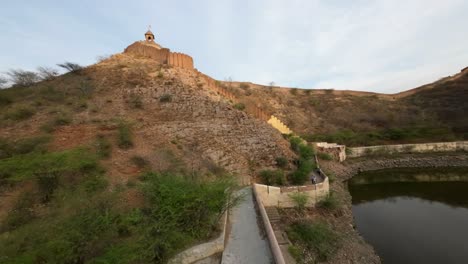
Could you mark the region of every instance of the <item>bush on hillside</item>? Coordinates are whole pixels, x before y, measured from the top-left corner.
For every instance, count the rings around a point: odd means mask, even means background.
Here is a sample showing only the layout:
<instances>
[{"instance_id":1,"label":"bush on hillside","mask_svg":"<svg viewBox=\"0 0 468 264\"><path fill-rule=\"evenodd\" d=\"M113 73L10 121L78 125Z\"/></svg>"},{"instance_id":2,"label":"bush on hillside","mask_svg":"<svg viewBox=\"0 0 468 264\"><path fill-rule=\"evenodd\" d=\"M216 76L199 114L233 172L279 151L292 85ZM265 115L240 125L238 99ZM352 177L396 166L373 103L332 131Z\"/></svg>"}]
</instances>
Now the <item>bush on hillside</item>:
<instances>
[{"instance_id":1,"label":"bush on hillside","mask_svg":"<svg viewBox=\"0 0 468 264\"><path fill-rule=\"evenodd\" d=\"M318 205L319 207L327 209L332 210L338 209L340 206L339 201L336 196L333 192L330 192L323 200L318 203Z\"/></svg>"},{"instance_id":2,"label":"bush on hillside","mask_svg":"<svg viewBox=\"0 0 468 264\"><path fill-rule=\"evenodd\" d=\"M234 106L235 109L240 110L241 110L241 111L245 109L245 104L243 103L236 103Z\"/></svg>"},{"instance_id":3,"label":"bush on hillside","mask_svg":"<svg viewBox=\"0 0 468 264\"><path fill-rule=\"evenodd\" d=\"M261 178L263 183L267 185L280 185L278 186L284 185L286 181L285 179L284 172L281 170L263 170L260 172L260 176Z\"/></svg>"},{"instance_id":4,"label":"bush on hillside","mask_svg":"<svg viewBox=\"0 0 468 264\"><path fill-rule=\"evenodd\" d=\"M76 73L82 70L83 68L84 67L76 63L68 62L63 62L65 63L58 64L56 65L64 69L69 72L74 73Z\"/></svg>"},{"instance_id":5,"label":"bush on hillside","mask_svg":"<svg viewBox=\"0 0 468 264\"><path fill-rule=\"evenodd\" d=\"M38 67L37 69L39 77L41 80L48 81L55 79L59 74L58 70L48 67Z\"/></svg>"},{"instance_id":6,"label":"bush on hillside","mask_svg":"<svg viewBox=\"0 0 468 264\"><path fill-rule=\"evenodd\" d=\"M324 160L333 160L333 157L328 153L322 152L318 152L317 155L318 158Z\"/></svg>"},{"instance_id":7,"label":"bush on hillside","mask_svg":"<svg viewBox=\"0 0 468 264\"><path fill-rule=\"evenodd\" d=\"M149 166L149 162L144 158L140 156L136 155L135 155L131 157L130 161L136 166L141 169L145 168Z\"/></svg>"},{"instance_id":8,"label":"bush on hillside","mask_svg":"<svg viewBox=\"0 0 468 264\"><path fill-rule=\"evenodd\" d=\"M131 129L129 124L125 122L120 122L120 123L118 127L118 146L122 149L127 149L131 148L134 145L132 137L133 137Z\"/></svg>"},{"instance_id":9,"label":"bush on hillside","mask_svg":"<svg viewBox=\"0 0 468 264\"><path fill-rule=\"evenodd\" d=\"M311 160L306 160L300 159L302 160L298 160L298 166L296 170L290 176L290 180L293 184L297 185L301 185L305 183L306 183L309 178L309 175L315 167L315 163Z\"/></svg>"},{"instance_id":10,"label":"bush on hillside","mask_svg":"<svg viewBox=\"0 0 468 264\"><path fill-rule=\"evenodd\" d=\"M278 157L275 159L276 165L277 167L282 168L286 168L288 164L288 160L285 157L281 156L282 157Z\"/></svg>"},{"instance_id":11,"label":"bush on hillside","mask_svg":"<svg viewBox=\"0 0 468 264\"><path fill-rule=\"evenodd\" d=\"M246 89L250 88L249 84L245 83L240 83L239 86L241 89Z\"/></svg>"},{"instance_id":12,"label":"bush on hillside","mask_svg":"<svg viewBox=\"0 0 468 264\"><path fill-rule=\"evenodd\" d=\"M108 139L103 135L98 135L95 142L96 152L99 157L104 159L110 157L112 152L112 146Z\"/></svg>"},{"instance_id":13,"label":"bush on hillside","mask_svg":"<svg viewBox=\"0 0 468 264\"><path fill-rule=\"evenodd\" d=\"M296 209L300 212L302 212L305 210L308 199L309 198L307 194L298 192L296 192L288 195L293 201L295 204Z\"/></svg>"},{"instance_id":14,"label":"bush on hillside","mask_svg":"<svg viewBox=\"0 0 468 264\"><path fill-rule=\"evenodd\" d=\"M326 261L336 252L339 247L338 245L341 240L339 236L328 224L321 222L317 222L313 223L309 222L299 222L293 223L287 231L289 237L293 242L293 244L301 247L307 251L313 251L316 256L316 260L312 262L322 262ZM301 255L301 259L298 261L302 262L303 255Z\"/></svg>"},{"instance_id":15,"label":"bush on hillside","mask_svg":"<svg viewBox=\"0 0 468 264\"><path fill-rule=\"evenodd\" d=\"M170 94L166 94L162 95L159 99L159 101L164 103L167 102L171 102L172 100L172 95Z\"/></svg>"},{"instance_id":16,"label":"bush on hillside","mask_svg":"<svg viewBox=\"0 0 468 264\"><path fill-rule=\"evenodd\" d=\"M143 102L141 96L136 94L131 94L128 103L129 101L129 105L133 108L142 109L143 107Z\"/></svg>"},{"instance_id":17,"label":"bush on hillside","mask_svg":"<svg viewBox=\"0 0 468 264\"><path fill-rule=\"evenodd\" d=\"M31 71L27 71L19 69L16 70L12 69L7 72L7 74L10 78L10 80L13 84L15 86L25 87L30 86L35 83L39 81L40 81L40 76L36 73Z\"/></svg>"},{"instance_id":18,"label":"bush on hillside","mask_svg":"<svg viewBox=\"0 0 468 264\"><path fill-rule=\"evenodd\" d=\"M25 154L33 152L45 152L46 148L46 144L50 141L50 137L44 136L34 137L26 138L14 141L9 141L6 139L0 138L0 159L12 157L12 156Z\"/></svg>"},{"instance_id":19,"label":"bush on hillside","mask_svg":"<svg viewBox=\"0 0 468 264\"><path fill-rule=\"evenodd\" d=\"M28 119L34 115L35 113L33 109L27 106L19 106L9 110L5 115L6 118L11 120L18 121L24 120Z\"/></svg>"}]
</instances>

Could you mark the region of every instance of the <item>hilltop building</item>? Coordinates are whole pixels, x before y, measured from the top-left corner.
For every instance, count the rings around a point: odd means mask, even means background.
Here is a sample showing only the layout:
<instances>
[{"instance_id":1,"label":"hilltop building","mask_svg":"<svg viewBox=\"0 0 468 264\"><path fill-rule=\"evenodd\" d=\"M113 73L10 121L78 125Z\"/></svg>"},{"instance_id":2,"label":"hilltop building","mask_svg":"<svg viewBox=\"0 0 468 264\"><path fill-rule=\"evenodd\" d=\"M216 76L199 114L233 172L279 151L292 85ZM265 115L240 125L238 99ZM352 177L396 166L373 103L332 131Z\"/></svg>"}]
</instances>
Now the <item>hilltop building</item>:
<instances>
[{"instance_id":1,"label":"hilltop building","mask_svg":"<svg viewBox=\"0 0 468 264\"><path fill-rule=\"evenodd\" d=\"M188 55L181 53L175 52L171 52L170 49L162 47L162 46L155 42L155 37L151 30L148 30L145 34L145 40L135 42L129 46L124 50L124 54L125 53L133 54L138 56L147 57L155 60L162 64L165 64L186 69L194 69L194 65L192 57Z\"/></svg>"}]
</instances>

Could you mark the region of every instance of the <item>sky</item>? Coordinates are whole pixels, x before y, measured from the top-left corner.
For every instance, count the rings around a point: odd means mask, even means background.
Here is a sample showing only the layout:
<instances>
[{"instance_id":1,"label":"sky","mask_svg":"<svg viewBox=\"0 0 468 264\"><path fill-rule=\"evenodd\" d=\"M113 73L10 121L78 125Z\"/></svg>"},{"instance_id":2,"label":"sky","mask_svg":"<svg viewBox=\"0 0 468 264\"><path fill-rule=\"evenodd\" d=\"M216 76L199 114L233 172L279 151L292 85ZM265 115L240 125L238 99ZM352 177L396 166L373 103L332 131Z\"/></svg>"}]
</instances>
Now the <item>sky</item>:
<instances>
[{"instance_id":1,"label":"sky","mask_svg":"<svg viewBox=\"0 0 468 264\"><path fill-rule=\"evenodd\" d=\"M292 87L371 91L386 93L393 93L413 88L457 73L468 65L468 0L232 0L163 1L157 0L82 0L78 1L48 0L35 1L15 0L1 3L0 30L0 72L16 69L33 70L39 66L53 66L66 60L86 65L95 63L98 56L118 53L135 41L144 39L144 34L150 24L158 43L174 51L183 52L192 56L199 70L219 80L230 79L265 84L273 82L277 85Z\"/></svg>"}]
</instances>

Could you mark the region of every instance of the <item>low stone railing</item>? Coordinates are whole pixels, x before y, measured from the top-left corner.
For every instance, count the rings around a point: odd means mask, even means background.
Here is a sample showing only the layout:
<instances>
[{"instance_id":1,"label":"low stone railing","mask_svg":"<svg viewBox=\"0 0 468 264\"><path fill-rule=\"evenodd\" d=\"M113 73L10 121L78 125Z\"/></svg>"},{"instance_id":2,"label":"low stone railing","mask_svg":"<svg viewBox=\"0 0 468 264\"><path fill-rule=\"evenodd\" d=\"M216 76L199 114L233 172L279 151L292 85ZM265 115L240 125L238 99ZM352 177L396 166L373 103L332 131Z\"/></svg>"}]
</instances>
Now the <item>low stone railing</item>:
<instances>
[{"instance_id":1,"label":"low stone railing","mask_svg":"<svg viewBox=\"0 0 468 264\"><path fill-rule=\"evenodd\" d=\"M286 263L282 252L272 226L269 219L264 205L255 187L255 183L253 189L256 202L257 204L259 209L261 218L264 225L267 236L269 242L270 248L276 264L284 264Z\"/></svg>"}]
</instances>

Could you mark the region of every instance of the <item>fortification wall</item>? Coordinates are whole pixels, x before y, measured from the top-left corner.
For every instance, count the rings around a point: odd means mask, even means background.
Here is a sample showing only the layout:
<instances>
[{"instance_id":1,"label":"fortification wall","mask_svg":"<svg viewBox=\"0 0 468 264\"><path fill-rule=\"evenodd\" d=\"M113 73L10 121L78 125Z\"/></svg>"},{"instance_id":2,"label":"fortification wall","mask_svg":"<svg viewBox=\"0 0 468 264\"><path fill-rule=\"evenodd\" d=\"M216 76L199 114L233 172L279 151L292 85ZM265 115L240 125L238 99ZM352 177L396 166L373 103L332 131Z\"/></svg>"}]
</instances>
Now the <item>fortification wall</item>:
<instances>
[{"instance_id":1,"label":"fortification wall","mask_svg":"<svg viewBox=\"0 0 468 264\"><path fill-rule=\"evenodd\" d=\"M468 141L460 141L456 142L444 142L434 143L412 144L385 145L362 147L348 148L350 153L348 153L348 157L358 157L370 155L380 154L403 153L418 153L441 152L468 151Z\"/></svg>"},{"instance_id":2,"label":"fortification wall","mask_svg":"<svg viewBox=\"0 0 468 264\"><path fill-rule=\"evenodd\" d=\"M272 114L270 118L267 122L283 134L292 134L292 130L283 123L283 122L273 115Z\"/></svg>"},{"instance_id":3,"label":"fortification wall","mask_svg":"<svg viewBox=\"0 0 468 264\"><path fill-rule=\"evenodd\" d=\"M193 58L189 55L177 52L170 52L170 50L166 48L160 48L157 46L138 41L127 47L124 51L124 53L130 53L135 55L140 56L151 58L163 64L167 64L176 67L187 69L194 69L194 65Z\"/></svg>"},{"instance_id":4,"label":"fortification wall","mask_svg":"<svg viewBox=\"0 0 468 264\"><path fill-rule=\"evenodd\" d=\"M235 95L227 89L218 84L218 81L204 74L197 70L198 73L205 82L208 88L212 89L213 90L225 98L233 102L234 103L240 103ZM250 104L246 104L245 107L245 112L259 119L266 121L269 119L270 115L267 114L264 110L257 106Z\"/></svg>"},{"instance_id":5,"label":"fortification wall","mask_svg":"<svg viewBox=\"0 0 468 264\"><path fill-rule=\"evenodd\" d=\"M313 185L302 186L280 187L271 186L260 184L254 184L254 187L262 202L265 207L273 206L283 208L291 208L296 206L296 204L290 196L290 194L295 193L304 193L309 197L306 206L311 207L315 206L319 201L328 195L329 191L329 181L327 176L323 182Z\"/></svg>"},{"instance_id":6,"label":"fortification wall","mask_svg":"<svg viewBox=\"0 0 468 264\"><path fill-rule=\"evenodd\" d=\"M153 59L163 64L166 64L167 62L168 57L170 53L170 50L166 48L159 49L151 46L150 45L146 45L139 42L135 42L129 46L124 50L124 53L129 53L134 54L139 56L148 57Z\"/></svg>"},{"instance_id":7,"label":"fortification wall","mask_svg":"<svg viewBox=\"0 0 468 264\"><path fill-rule=\"evenodd\" d=\"M194 69L194 67L193 58L190 56L182 53L174 52L170 52L168 55L167 63L172 66L187 69Z\"/></svg>"}]
</instances>

